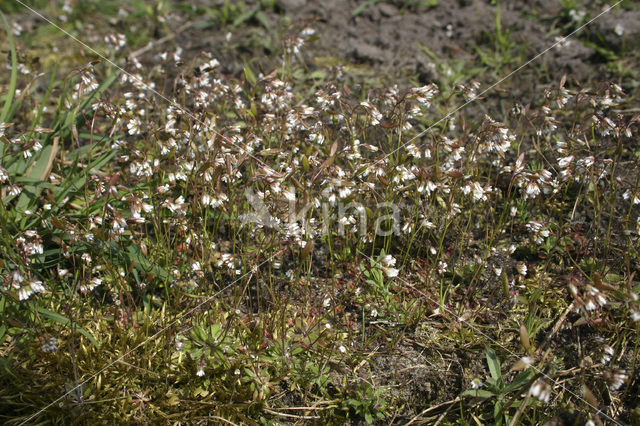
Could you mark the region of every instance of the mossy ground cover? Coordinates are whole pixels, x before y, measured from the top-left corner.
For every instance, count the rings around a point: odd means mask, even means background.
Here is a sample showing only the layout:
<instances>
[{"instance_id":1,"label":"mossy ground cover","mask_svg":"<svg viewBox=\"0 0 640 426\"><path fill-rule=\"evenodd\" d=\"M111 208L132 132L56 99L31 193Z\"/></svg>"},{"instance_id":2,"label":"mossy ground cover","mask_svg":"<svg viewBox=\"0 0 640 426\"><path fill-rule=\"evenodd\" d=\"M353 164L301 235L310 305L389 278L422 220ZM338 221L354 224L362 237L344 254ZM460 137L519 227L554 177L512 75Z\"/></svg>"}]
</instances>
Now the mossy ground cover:
<instances>
[{"instance_id":1,"label":"mossy ground cover","mask_svg":"<svg viewBox=\"0 0 640 426\"><path fill-rule=\"evenodd\" d=\"M339 8L302 1L144 2L55 2L3 3L2 55L8 59L0 81L1 202L0 207L0 415L4 423L425 424L638 424L638 387L640 175L637 30L627 14L637 14L637 2L575 2L512 3L387 1L343 2ZM423 28L437 42L392 29ZM475 27L463 20L490 15ZM552 45L549 56L536 55Z\"/></svg>"}]
</instances>

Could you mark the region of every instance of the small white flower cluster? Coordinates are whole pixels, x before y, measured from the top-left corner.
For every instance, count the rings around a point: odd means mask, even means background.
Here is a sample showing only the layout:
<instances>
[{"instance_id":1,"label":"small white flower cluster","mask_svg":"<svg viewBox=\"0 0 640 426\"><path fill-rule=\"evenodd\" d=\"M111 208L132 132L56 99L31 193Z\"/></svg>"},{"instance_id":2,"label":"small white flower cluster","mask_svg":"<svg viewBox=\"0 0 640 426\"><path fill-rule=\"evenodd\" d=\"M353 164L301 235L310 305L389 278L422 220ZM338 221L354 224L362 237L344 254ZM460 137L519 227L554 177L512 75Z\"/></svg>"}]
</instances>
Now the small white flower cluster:
<instances>
[{"instance_id":1,"label":"small white flower cluster","mask_svg":"<svg viewBox=\"0 0 640 426\"><path fill-rule=\"evenodd\" d=\"M1 276L7 285L1 287L5 291L16 291L20 302L29 299L33 294L45 292L45 288L42 282L32 277L30 272L26 272L17 268ZM36 231L30 230L24 232L19 236L15 240L17 252L21 259L22 264L27 265L31 264L33 256L41 255L43 252L43 246L42 239Z\"/></svg>"},{"instance_id":2,"label":"small white flower cluster","mask_svg":"<svg viewBox=\"0 0 640 426\"><path fill-rule=\"evenodd\" d=\"M79 286L79 290L84 294L86 294L89 292L93 291L94 289L102 284L102 280L99 278L95 277L90 280L89 281L84 283Z\"/></svg>"},{"instance_id":3,"label":"small white flower cluster","mask_svg":"<svg viewBox=\"0 0 640 426\"><path fill-rule=\"evenodd\" d=\"M615 352L613 348L610 346L605 344L603 347L603 355L601 359L601 364L605 365L609 363Z\"/></svg>"},{"instance_id":4,"label":"small white flower cluster","mask_svg":"<svg viewBox=\"0 0 640 426\"><path fill-rule=\"evenodd\" d=\"M582 290L579 290L575 282L571 282L569 285L569 289L576 302L575 308L576 312L591 312L603 307L607 304L607 299L603 293L597 288L589 284L585 284L582 286Z\"/></svg>"},{"instance_id":5,"label":"small white flower cluster","mask_svg":"<svg viewBox=\"0 0 640 426\"><path fill-rule=\"evenodd\" d=\"M609 385L609 389L612 391L617 391L626 383L629 378L629 376L626 370L618 370L608 377Z\"/></svg>"},{"instance_id":6,"label":"small white flower cluster","mask_svg":"<svg viewBox=\"0 0 640 426\"><path fill-rule=\"evenodd\" d=\"M535 221L531 221L525 225L527 229L531 234L534 242L539 245L543 243L546 238L549 237L550 233L549 229L543 224Z\"/></svg>"},{"instance_id":7,"label":"small white flower cluster","mask_svg":"<svg viewBox=\"0 0 640 426\"><path fill-rule=\"evenodd\" d=\"M386 275L390 278L398 276L400 270L392 267L396 265L396 260L391 254L387 254L380 259L383 268L382 268Z\"/></svg>"},{"instance_id":8,"label":"small white flower cluster","mask_svg":"<svg viewBox=\"0 0 640 426\"><path fill-rule=\"evenodd\" d=\"M109 34L103 38L108 46L116 51L118 51L123 48L126 44L126 39L125 35L120 33L114 34Z\"/></svg>"},{"instance_id":9,"label":"small white flower cluster","mask_svg":"<svg viewBox=\"0 0 640 426\"><path fill-rule=\"evenodd\" d=\"M542 402L548 403L551 397L552 390L550 386L543 380L539 379L531 386L529 390L529 394Z\"/></svg>"}]
</instances>

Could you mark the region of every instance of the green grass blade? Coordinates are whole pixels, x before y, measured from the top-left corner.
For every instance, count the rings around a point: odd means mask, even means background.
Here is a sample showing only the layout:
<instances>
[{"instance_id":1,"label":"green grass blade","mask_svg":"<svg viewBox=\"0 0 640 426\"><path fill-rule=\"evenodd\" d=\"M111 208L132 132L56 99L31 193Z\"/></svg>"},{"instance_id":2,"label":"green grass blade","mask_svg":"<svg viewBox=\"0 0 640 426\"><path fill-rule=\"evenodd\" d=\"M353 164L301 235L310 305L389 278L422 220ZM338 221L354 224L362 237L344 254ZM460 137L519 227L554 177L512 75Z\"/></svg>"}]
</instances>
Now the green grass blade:
<instances>
[{"instance_id":1,"label":"green grass blade","mask_svg":"<svg viewBox=\"0 0 640 426\"><path fill-rule=\"evenodd\" d=\"M6 30L11 53L11 73L9 89L7 95L4 106L0 115L0 122L6 122L14 98L17 81L17 56L14 39L9 25L3 13L0 13L0 17L2 20Z\"/></svg>"},{"instance_id":2,"label":"green grass blade","mask_svg":"<svg viewBox=\"0 0 640 426\"><path fill-rule=\"evenodd\" d=\"M0 11L0 17L2 20L6 30L11 53L11 73L9 86L2 111L0 113L0 123L6 122L9 116L15 93L17 81L17 56L14 39L9 25L4 15ZM4 143L0 140L0 153L4 151Z\"/></svg>"},{"instance_id":3,"label":"green grass blade","mask_svg":"<svg viewBox=\"0 0 640 426\"><path fill-rule=\"evenodd\" d=\"M362 3L354 9L351 16L355 17L359 15L368 7L380 2L381 0L368 0Z\"/></svg>"},{"instance_id":4,"label":"green grass blade","mask_svg":"<svg viewBox=\"0 0 640 426\"><path fill-rule=\"evenodd\" d=\"M49 310L42 307L37 307L36 309L39 314L43 317L49 320L66 326L70 326L70 322L69 318L55 312ZM95 338L86 330L74 324L74 329L84 336L97 348L99 348L99 345Z\"/></svg>"},{"instance_id":5,"label":"green grass blade","mask_svg":"<svg viewBox=\"0 0 640 426\"><path fill-rule=\"evenodd\" d=\"M502 380L500 365L497 356L496 352L492 349L487 349L486 354L487 363L490 371L491 376L495 381L497 383Z\"/></svg>"},{"instance_id":6,"label":"green grass blade","mask_svg":"<svg viewBox=\"0 0 640 426\"><path fill-rule=\"evenodd\" d=\"M36 156L27 176L28 178L37 179L37 183L25 186L16 206L16 210L20 213L28 209L43 190L41 183L46 182L52 167L58 148L58 138L55 138L53 143L46 146L41 149Z\"/></svg>"}]
</instances>

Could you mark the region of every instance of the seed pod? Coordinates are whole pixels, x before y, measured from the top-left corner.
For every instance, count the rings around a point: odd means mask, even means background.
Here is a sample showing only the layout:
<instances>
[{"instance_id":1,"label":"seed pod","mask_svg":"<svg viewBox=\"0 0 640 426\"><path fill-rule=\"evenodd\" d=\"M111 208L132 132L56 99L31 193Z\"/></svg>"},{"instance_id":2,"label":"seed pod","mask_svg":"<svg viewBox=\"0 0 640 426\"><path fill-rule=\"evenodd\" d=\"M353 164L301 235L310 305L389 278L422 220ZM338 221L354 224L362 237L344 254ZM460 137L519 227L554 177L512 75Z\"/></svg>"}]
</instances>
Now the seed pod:
<instances>
[{"instance_id":1,"label":"seed pod","mask_svg":"<svg viewBox=\"0 0 640 426\"><path fill-rule=\"evenodd\" d=\"M301 258L304 259L312 252L314 247L314 243L313 241L309 241L302 250L301 253Z\"/></svg>"},{"instance_id":2,"label":"seed pod","mask_svg":"<svg viewBox=\"0 0 640 426\"><path fill-rule=\"evenodd\" d=\"M597 410L598 408L598 402L595 396L586 385L583 385L583 388L584 398L591 407Z\"/></svg>"},{"instance_id":3,"label":"seed pod","mask_svg":"<svg viewBox=\"0 0 640 426\"><path fill-rule=\"evenodd\" d=\"M527 330L523 323L520 326L520 337L521 343L523 347L527 352L527 353L531 353L531 348L529 335Z\"/></svg>"}]
</instances>

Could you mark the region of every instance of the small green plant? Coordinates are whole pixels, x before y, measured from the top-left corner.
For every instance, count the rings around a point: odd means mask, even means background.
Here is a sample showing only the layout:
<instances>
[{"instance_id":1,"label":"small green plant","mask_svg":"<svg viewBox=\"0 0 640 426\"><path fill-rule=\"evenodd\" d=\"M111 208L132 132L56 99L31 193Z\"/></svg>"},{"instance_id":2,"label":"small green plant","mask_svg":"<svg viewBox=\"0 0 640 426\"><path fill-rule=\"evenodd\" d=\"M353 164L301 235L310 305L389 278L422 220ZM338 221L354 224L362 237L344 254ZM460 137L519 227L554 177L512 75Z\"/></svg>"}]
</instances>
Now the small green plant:
<instances>
[{"instance_id":1,"label":"small green plant","mask_svg":"<svg viewBox=\"0 0 640 426\"><path fill-rule=\"evenodd\" d=\"M344 400L344 407L348 413L347 417L355 419L364 419L368 424L372 424L376 421L380 421L386 417L387 403L383 396L386 390L385 387L373 386L368 383L361 383L350 386L347 391L348 395Z\"/></svg>"},{"instance_id":2,"label":"small green plant","mask_svg":"<svg viewBox=\"0 0 640 426\"><path fill-rule=\"evenodd\" d=\"M366 283L370 285L375 295L381 298L388 304L392 302L390 290L393 277L397 276L399 270L394 268L396 260L392 255L387 255L383 249L375 260L372 258L369 259L369 266L367 267L365 263L360 263L360 268L363 274L366 279Z\"/></svg>"},{"instance_id":3,"label":"small green plant","mask_svg":"<svg viewBox=\"0 0 640 426\"><path fill-rule=\"evenodd\" d=\"M275 1L198 3L188 2L97 2L94 13L39 0L32 3L64 22L64 29L99 47L104 39L107 57L128 71L120 74L90 59L37 18L21 29L26 12L3 24L10 69L0 77L0 418L3 423L203 423L267 424L294 421L329 424L356 423L541 423L576 404L595 415L633 419L633 379L638 357L639 285L637 280L640 185L636 96L622 93L628 83L569 87L567 80L523 96L510 112L491 117L495 105L476 97L485 70L521 60L511 32L503 28L498 3L494 33L484 35L485 64L432 56L438 83L406 88L405 79L381 88L381 70L370 80L353 65L303 49L324 34L313 35L317 20L290 26L291 16L268 14ZM489 378L462 389L466 376L456 365L482 366L486 354ZM415 12L432 1L394 1L401 15ZM498 360L497 347L505 354L525 353L508 372ZM593 392L581 400L567 391L588 383ZM475 100L476 112L458 111L461 98ZM153 38L153 43L131 58L126 52ZM200 42L225 39L229 41L202 51ZM562 386L546 384L555 374L562 378ZM557 31L567 30L554 16ZM509 88L502 86L501 106Z\"/></svg>"},{"instance_id":4,"label":"small green plant","mask_svg":"<svg viewBox=\"0 0 640 426\"><path fill-rule=\"evenodd\" d=\"M493 70L496 75L500 75L502 69L515 63L521 63L524 52L525 46L512 40L512 36L511 31L502 29L502 12L501 5L499 0L495 0L491 3L496 5L495 20L495 29L493 33L483 33L480 37L480 45L476 46L475 50L481 62L488 67ZM485 44L493 45L488 48L480 47Z\"/></svg>"},{"instance_id":5,"label":"small green plant","mask_svg":"<svg viewBox=\"0 0 640 426\"><path fill-rule=\"evenodd\" d=\"M490 404L493 420L495 425L510 424L515 411L523 404L527 404L534 403L529 399L521 400L520 396L523 390L528 388L531 384L535 375L534 371L529 367L519 373L508 383L505 382L498 357L494 349L488 348L486 352L486 360L490 372L490 376L486 381L484 389L477 388L464 391L461 395L480 398L484 404ZM477 382L475 387L479 387L479 382Z\"/></svg>"}]
</instances>

